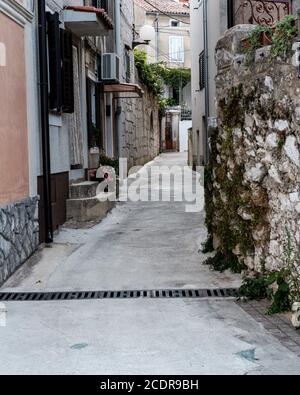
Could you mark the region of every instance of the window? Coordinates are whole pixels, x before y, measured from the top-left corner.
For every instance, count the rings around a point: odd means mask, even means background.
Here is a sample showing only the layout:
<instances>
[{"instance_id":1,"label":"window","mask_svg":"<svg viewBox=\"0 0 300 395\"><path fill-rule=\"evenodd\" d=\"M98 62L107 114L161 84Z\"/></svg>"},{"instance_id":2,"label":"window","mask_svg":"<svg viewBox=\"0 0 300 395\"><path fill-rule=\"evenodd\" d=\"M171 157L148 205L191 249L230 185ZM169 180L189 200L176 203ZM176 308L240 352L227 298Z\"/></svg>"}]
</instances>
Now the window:
<instances>
[{"instance_id":1,"label":"window","mask_svg":"<svg viewBox=\"0 0 300 395\"><path fill-rule=\"evenodd\" d=\"M180 22L177 20L171 20L170 25L172 27L180 27Z\"/></svg>"},{"instance_id":2,"label":"window","mask_svg":"<svg viewBox=\"0 0 300 395\"><path fill-rule=\"evenodd\" d=\"M61 29L61 40L62 62L62 108L63 112L68 113L74 113L74 85L73 62L73 52L72 35L70 32Z\"/></svg>"},{"instance_id":3,"label":"window","mask_svg":"<svg viewBox=\"0 0 300 395\"><path fill-rule=\"evenodd\" d=\"M200 90L203 90L205 87L205 53L206 52L202 51L199 56L199 82Z\"/></svg>"},{"instance_id":4,"label":"window","mask_svg":"<svg viewBox=\"0 0 300 395\"><path fill-rule=\"evenodd\" d=\"M108 0L92 0L92 5L97 8L104 9L107 13L108 11Z\"/></svg>"},{"instance_id":5,"label":"window","mask_svg":"<svg viewBox=\"0 0 300 395\"><path fill-rule=\"evenodd\" d=\"M125 64L125 78L127 83L130 83L131 79L131 61L130 50L125 46L124 56Z\"/></svg>"},{"instance_id":6,"label":"window","mask_svg":"<svg viewBox=\"0 0 300 395\"><path fill-rule=\"evenodd\" d=\"M178 36L171 36L169 39L169 54L170 62L183 63L184 63L184 37Z\"/></svg>"},{"instance_id":7,"label":"window","mask_svg":"<svg viewBox=\"0 0 300 395\"><path fill-rule=\"evenodd\" d=\"M52 14L49 12L47 13L48 33L48 55L49 85L49 106L51 111L61 112L62 107L62 78L61 55L61 50L60 27L59 14L57 13Z\"/></svg>"},{"instance_id":8,"label":"window","mask_svg":"<svg viewBox=\"0 0 300 395\"><path fill-rule=\"evenodd\" d=\"M57 112L74 113L74 86L73 63L73 51L72 34L69 32L60 28L59 14L57 13L52 14L48 12L47 14L48 32L48 49L49 57L48 61L50 89L49 92L49 109Z\"/></svg>"}]
</instances>

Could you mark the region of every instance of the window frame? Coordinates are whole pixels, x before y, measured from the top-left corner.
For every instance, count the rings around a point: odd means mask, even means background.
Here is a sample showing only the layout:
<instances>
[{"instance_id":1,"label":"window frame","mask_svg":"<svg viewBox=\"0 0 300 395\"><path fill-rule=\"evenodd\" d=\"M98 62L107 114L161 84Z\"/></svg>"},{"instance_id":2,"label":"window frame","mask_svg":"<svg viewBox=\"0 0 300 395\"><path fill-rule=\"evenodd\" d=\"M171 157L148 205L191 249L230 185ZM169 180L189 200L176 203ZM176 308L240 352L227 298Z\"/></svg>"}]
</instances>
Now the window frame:
<instances>
[{"instance_id":1,"label":"window frame","mask_svg":"<svg viewBox=\"0 0 300 395\"><path fill-rule=\"evenodd\" d=\"M185 55L184 48L185 50L184 43L184 37L179 35L173 36L175 35L170 35L169 38L169 59L171 63L175 63L184 64L185 62ZM177 55L181 54L181 56L179 60L179 56L175 57L173 57L173 50L172 46L173 46L172 42L174 39L179 40L181 41L181 45L182 51L177 50Z\"/></svg>"}]
</instances>

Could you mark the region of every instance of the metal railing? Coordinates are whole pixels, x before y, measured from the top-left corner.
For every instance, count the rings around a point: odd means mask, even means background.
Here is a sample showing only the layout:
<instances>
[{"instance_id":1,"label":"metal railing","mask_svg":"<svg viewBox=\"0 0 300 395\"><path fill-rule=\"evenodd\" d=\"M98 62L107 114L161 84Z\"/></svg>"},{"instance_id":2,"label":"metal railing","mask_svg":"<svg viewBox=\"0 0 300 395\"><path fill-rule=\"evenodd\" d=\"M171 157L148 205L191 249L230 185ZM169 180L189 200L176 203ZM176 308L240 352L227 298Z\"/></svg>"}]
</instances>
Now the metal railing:
<instances>
[{"instance_id":1,"label":"metal railing","mask_svg":"<svg viewBox=\"0 0 300 395\"><path fill-rule=\"evenodd\" d=\"M269 0L234 0L234 24L248 24L267 25L271 26L275 23L283 19L287 15L293 13L292 6L292 0L277 0L273 1Z\"/></svg>"},{"instance_id":2,"label":"metal railing","mask_svg":"<svg viewBox=\"0 0 300 395\"><path fill-rule=\"evenodd\" d=\"M186 107L182 107L181 112L181 120L191 120L192 118L192 110Z\"/></svg>"}]
</instances>

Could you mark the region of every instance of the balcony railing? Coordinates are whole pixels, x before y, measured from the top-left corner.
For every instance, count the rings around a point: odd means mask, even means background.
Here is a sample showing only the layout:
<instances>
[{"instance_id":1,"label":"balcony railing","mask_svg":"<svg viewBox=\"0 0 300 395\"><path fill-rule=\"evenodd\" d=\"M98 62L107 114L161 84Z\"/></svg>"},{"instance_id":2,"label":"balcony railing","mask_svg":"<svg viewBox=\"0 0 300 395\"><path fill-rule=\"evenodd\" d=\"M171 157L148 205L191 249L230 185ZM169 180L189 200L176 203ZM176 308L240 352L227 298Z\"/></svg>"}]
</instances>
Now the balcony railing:
<instances>
[{"instance_id":1,"label":"balcony railing","mask_svg":"<svg viewBox=\"0 0 300 395\"><path fill-rule=\"evenodd\" d=\"M283 19L287 15L292 13L292 0L278 0L274 1L268 0L234 0L234 24L250 24L267 25L271 26L275 23Z\"/></svg>"}]
</instances>

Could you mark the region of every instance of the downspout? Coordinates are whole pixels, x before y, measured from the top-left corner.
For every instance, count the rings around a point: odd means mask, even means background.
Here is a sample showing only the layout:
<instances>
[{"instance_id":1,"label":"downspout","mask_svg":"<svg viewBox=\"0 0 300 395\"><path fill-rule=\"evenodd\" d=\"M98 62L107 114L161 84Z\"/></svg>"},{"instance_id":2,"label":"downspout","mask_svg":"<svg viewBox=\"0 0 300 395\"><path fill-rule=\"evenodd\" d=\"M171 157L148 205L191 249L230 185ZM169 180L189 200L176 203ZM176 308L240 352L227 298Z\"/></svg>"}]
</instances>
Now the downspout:
<instances>
[{"instance_id":1,"label":"downspout","mask_svg":"<svg viewBox=\"0 0 300 395\"><path fill-rule=\"evenodd\" d=\"M205 71L204 75L205 81L205 162L207 163L209 156L209 145L208 141L209 139L208 122L210 114L210 104L209 99L210 101L209 80L209 64L208 41L208 0L204 0L203 5L203 18L204 24L203 22L204 34L204 42L205 64L205 68L204 66Z\"/></svg>"},{"instance_id":2,"label":"downspout","mask_svg":"<svg viewBox=\"0 0 300 395\"><path fill-rule=\"evenodd\" d=\"M53 243L53 229L52 216L51 193L51 172L50 149L49 124L48 99L48 71L47 38L46 15L45 0L37 0L38 10L38 30L39 52L39 61L40 109L41 113L40 117L42 140L43 173L44 210L45 224L45 243Z\"/></svg>"},{"instance_id":3,"label":"downspout","mask_svg":"<svg viewBox=\"0 0 300 395\"><path fill-rule=\"evenodd\" d=\"M158 12L156 15L155 25L156 31L156 55L155 53L156 59L156 63L160 62L159 61L159 29L160 19L160 15Z\"/></svg>"},{"instance_id":4,"label":"downspout","mask_svg":"<svg viewBox=\"0 0 300 395\"><path fill-rule=\"evenodd\" d=\"M121 54L121 0L115 0L115 22L115 50L117 54L120 58L120 62L124 61L123 60ZM121 131L122 125L121 114L117 116L117 120L116 125L117 129L118 147L118 156L121 157L122 155L122 150ZM119 107L119 100L117 100L118 105Z\"/></svg>"},{"instance_id":5,"label":"downspout","mask_svg":"<svg viewBox=\"0 0 300 395\"><path fill-rule=\"evenodd\" d=\"M234 25L234 1L232 0L227 0L227 6L228 24L228 29L232 28Z\"/></svg>"},{"instance_id":6,"label":"downspout","mask_svg":"<svg viewBox=\"0 0 300 395\"><path fill-rule=\"evenodd\" d=\"M121 0L115 0L115 38L116 52L118 56L121 56Z\"/></svg>"}]
</instances>

